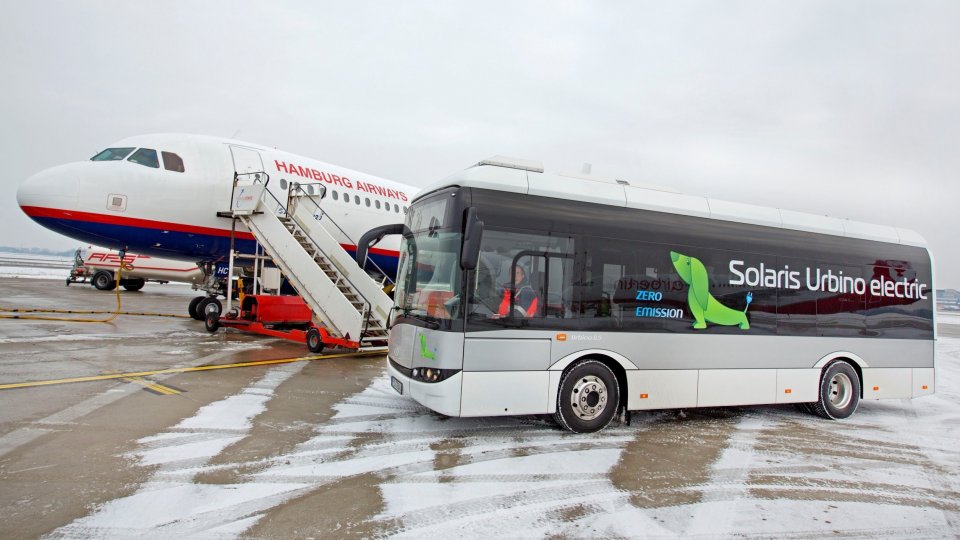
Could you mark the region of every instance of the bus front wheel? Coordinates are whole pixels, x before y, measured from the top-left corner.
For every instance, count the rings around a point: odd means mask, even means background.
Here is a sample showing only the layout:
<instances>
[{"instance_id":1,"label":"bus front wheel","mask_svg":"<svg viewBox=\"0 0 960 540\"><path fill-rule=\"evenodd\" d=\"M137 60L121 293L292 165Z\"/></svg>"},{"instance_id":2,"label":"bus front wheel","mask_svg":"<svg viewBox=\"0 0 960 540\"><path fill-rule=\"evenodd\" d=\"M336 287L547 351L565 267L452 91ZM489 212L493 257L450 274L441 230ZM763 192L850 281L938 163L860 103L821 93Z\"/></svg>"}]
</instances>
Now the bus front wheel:
<instances>
[{"instance_id":1,"label":"bus front wheel","mask_svg":"<svg viewBox=\"0 0 960 540\"><path fill-rule=\"evenodd\" d=\"M616 376L608 366L596 360L583 360L570 367L561 378L555 419L559 425L568 430L578 433L589 433L599 431L608 425L615 416L619 403L619 388Z\"/></svg>"},{"instance_id":2,"label":"bus front wheel","mask_svg":"<svg viewBox=\"0 0 960 540\"><path fill-rule=\"evenodd\" d=\"M856 371L850 364L844 361L836 361L828 366L823 372L820 385L819 399L811 405L811 411L824 418L831 419L842 419L851 416L857 408L860 400L860 381Z\"/></svg>"}]
</instances>

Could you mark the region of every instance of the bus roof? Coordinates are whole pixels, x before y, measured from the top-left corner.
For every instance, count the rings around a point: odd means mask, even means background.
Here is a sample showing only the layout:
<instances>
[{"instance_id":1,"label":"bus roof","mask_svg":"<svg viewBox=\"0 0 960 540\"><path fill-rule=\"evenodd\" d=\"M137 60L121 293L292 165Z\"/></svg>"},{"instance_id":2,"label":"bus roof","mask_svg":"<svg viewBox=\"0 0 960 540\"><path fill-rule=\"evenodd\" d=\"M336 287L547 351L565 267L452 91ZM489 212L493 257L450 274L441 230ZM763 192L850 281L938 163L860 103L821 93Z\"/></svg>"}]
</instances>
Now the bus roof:
<instances>
[{"instance_id":1,"label":"bus roof","mask_svg":"<svg viewBox=\"0 0 960 540\"><path fill-rule=\"evenodd\" d=\"M911 230L789 210L681 194L661 188L635 186L624 180L610 180L588 176L546 172L535 162L496 156L425 187L415 199L447 187L458 186L526 194L587 202L765 226L921 247L928 247L922 236Z\"/></svg>"}]
</instances>

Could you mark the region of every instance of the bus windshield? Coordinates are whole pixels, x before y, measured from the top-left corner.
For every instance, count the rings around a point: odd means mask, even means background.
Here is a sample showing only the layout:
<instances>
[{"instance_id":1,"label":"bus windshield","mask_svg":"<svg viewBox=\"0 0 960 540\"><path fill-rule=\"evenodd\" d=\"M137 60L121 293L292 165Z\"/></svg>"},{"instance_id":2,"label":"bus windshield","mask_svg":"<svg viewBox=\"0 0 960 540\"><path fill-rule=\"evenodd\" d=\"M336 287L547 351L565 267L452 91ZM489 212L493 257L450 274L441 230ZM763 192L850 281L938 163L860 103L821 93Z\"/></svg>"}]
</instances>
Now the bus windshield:
<instances>
[{"instance_id":1,"label":"bus windshield","mask_svg":"<svg viewBox=\"0 0 960 540\"><path fill-rule=\"evenodd\" d=\"M458 307L459 285L460 281L459 252L462 235L458 232L435 232L417 234L402 241L395 300L395 304L403 316L411 317L431 324L455 319Z\"/></svg>"},{"instance_id":2,"label":"bus windshield","mask_svg":"<svg viewBox=\"0 0 960 540\"><path fill-rule=\"evenodd\" d=\"M459 256L462 239L459 227L452 227L447 217L449 197L439 197L420 204L414 204L408 213L407 224L412 234L405 237L401 245L399 266L395 294L395 305L401 316L413 318L429 325L441 323L446 326L459 315L460 273Z\"/></svg>"}]
</instances>

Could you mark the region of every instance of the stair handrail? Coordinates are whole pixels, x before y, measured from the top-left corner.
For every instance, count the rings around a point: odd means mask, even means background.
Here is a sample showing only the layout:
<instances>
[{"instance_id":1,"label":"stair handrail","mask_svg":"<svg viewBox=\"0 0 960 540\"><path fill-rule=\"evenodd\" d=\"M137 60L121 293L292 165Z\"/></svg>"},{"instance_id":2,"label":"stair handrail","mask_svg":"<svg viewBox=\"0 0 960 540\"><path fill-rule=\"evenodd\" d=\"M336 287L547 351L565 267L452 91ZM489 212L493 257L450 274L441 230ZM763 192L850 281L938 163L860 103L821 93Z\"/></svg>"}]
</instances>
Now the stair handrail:
<instances>
[{"instance_id":1,"label":"stair handrail","mask_svg":"<svg viewBox=\"0 0 960 540\"><path fill-rule=\"evenodd\" d=\"M348 276L341 274L340 277L344 279L350 286L353 292L358 295L363 301L364 306L361 312L361 317L363 321L363 327L361 330L361 336L358 336L358 341L367 332L369 321L369 315L372 311L372 302L368 299ZM279 205L285 209L286 214L297 227L307 238L315 246L319 245L308 232L298 225L294 219L288 207L284 207L277 197L266 188L263 195L268 195Z\"/></svg>"},{"instance_id":2,"label":"stair handrail","mask_svg":"<svg viewBox=\"0 0 960 540\"><path fill-rule=\"evenodd\" d=\"M300 182L291 182L288 194L288 208L294 198L293 192L298 191L307 197L300 196L295 198L299 201L305 198L309 200L312 205L320 212L321 216L330 221L344 237L348 239L354 246L358 246L357 241L351 238L321 206L313 199L313 195L308 193ZM383 275L390 284L394 284L394 280L371 258L367 257L364 261L369 263L382 275ZM365 268L365 264L360 267Z\"/></svg>"},{"instance_id":3,"label":"stair handrail","mask_svg":"<svg viewBox=\"0 0 960 540\"><path fill-rule=\"evenodd\" d=\"M261 176L266 178L266 180L262 182L265 188L269 183L269 174L263 171L256 172L240 173L235 171L232 185L230 201L232 205L234 199L235 191L241 176L254 176L253 184L260 183L261 181Z\"/></svg>"}]
</instances>

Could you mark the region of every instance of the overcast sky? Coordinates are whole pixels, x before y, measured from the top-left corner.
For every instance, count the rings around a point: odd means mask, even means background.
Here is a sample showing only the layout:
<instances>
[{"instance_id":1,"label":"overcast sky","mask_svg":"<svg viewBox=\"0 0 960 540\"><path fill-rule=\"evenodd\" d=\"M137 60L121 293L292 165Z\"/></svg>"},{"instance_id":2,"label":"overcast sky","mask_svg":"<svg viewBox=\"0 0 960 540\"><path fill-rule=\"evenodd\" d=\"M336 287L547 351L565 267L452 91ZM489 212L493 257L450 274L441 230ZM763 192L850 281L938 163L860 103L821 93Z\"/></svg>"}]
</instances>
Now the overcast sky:
<instances>
[{"instance_id":1,"label":"overcast sky","mask_svg":"<svg viewBox=\"0 0 960 540\"><path fill-rule=\"evenodd\" d=\"M42 168L89 157L112 142L129 135L170 131L232 136L422 187L496 153L543 161L548 170L575 171L589 161L595 174L670 187L681 192L911 228L927 238L937 259L938 287L960 288L960 185L960 2L877 1L635 2L129 2L7 2L0 20L0 131L5 169L0 178L0 245L70 248L79 244L35 225L16 207L16 186Z\"/></svg>"}]
</instances>

